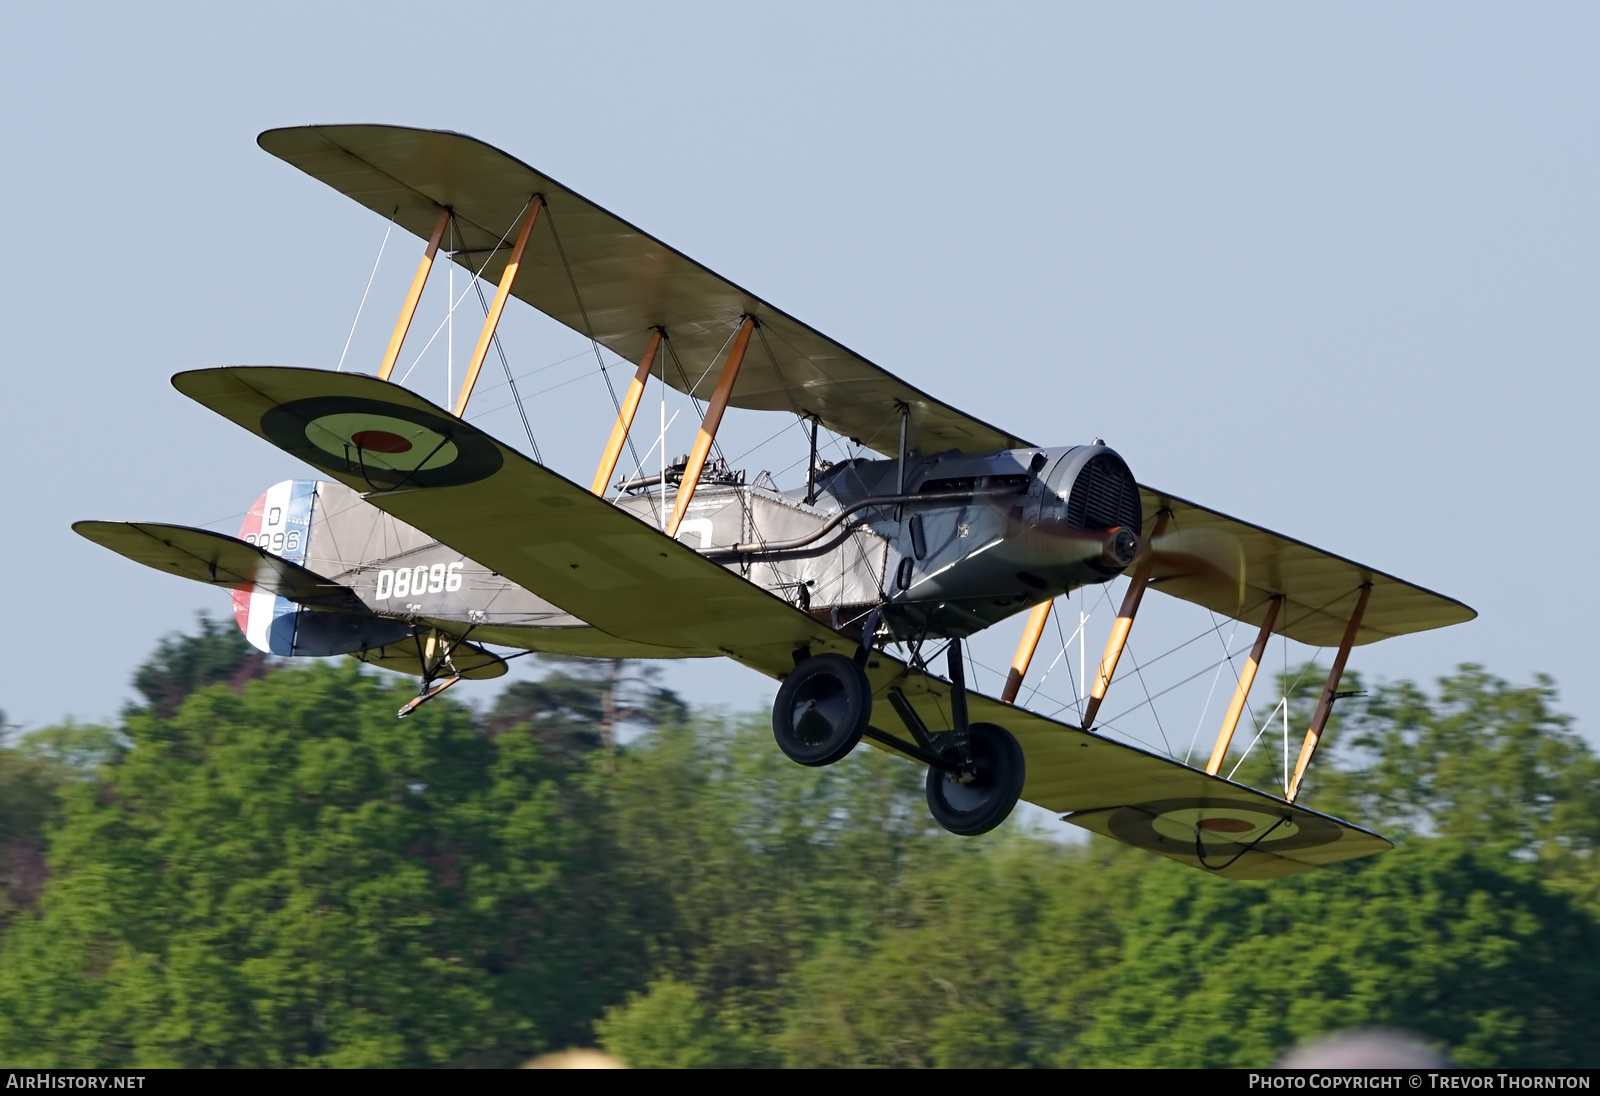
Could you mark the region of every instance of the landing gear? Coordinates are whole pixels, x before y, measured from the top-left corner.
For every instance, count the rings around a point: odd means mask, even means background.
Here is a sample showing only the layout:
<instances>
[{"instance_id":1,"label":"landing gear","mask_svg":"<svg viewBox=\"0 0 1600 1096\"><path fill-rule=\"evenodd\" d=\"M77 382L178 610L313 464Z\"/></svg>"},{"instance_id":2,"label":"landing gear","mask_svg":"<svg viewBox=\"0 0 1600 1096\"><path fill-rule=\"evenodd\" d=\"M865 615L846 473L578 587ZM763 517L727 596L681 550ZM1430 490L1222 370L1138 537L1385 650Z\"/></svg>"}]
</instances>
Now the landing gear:
<instances>
[{"instance_id":1,"label":"landing gear","mask_svg":"<svg viewBox=\"0 0 1600 1096\"><path fill-rule=\"evenodd\" d=\"M453 637L432 628L414 635L415 651L415 665L422 679L418 695L401 707L396 718L405 718L423 704L439 695L462 679L463 673L472 671L470 663L457 664L456 655L477 653L475 648L465 642L465 637ZM357 658L381 664L393 648L386 647L373 652L359 652ZM391 656L409 660L410 650Z\"/></svg>"},{"instance_id":2,"label":"landing gear","mask_svg":"<svg viewBox=\"0 0 1600 1096\"><path fill-rule=\"evenodd\" d=\"M1023 752L1015 737L998 725L977 722L969 727L966 738L971 761L964 763L954 743L943 743L938 740L954 738L954 734L936 736L935 745L944 747L943 756L953 767L943 770L929 766L926 780L927 804L933 817L944 829L961 836L975 836L993 829L1008 818L1020 796L1025 778L1025 762Z\"/></svg>"},{"instance_id":3,"label":"landing gear","mask_svg":"<svg viewBox=\"0 0 1600 1096\"><path fill-rule=\"evenodd\" d=\"M457 675L451 675L431 682L425 681L418 695L401 707L397 714L397 718L403 719L427 701L432 699L462 679Z\"/></svg>"},{"instance_id":4,"label":"landing gear","mask_svg":"<svg viewBox=\"0 0 1600 1096\"><path fill-rule=\"evenodd\" d=\"M1025 777L1025 759L1019 744L1009 731L992 723L969 724L961 641L955 638L948 647L948 673L951 684L951 704L954 729L931 743L945 765L928 769L926 784L927 800L931 815L944 829L961 836L976 836L997 827L1010 815L1021 794Z\"/></svg>"},{"instance_id":5,"label":"landing gear","mask_svg":"<svg viewBox=\"0 0 1600 1096\"><path fill-rule=\"evenodd\" d=\"M773 730L779 748L794 762L813 767L830 765L848 755L864 736L927 765L926 792L930 812L938 825L960 836L975 836L992 830L1007 819L1019 800L1025 781L1025 756L1015 737L1003 727L987 723L969 724L960 641L950 644L949 666L952 731L931 734L901 689L890 688L887 699L914 741L908 741L869 725L873 695L860 658L854 660L839 654L810 655L804 650L796 653L796 666L780 688L773 709Z\"/></svg>"},{"instance_id":6,"label":"landing gear","mask_svg":"<svg viewBox=\"0 0 1600 1096\"><path fill-rule=\"evenodd\" d=\"M775 741L786 756L800 764L813 767L831 765L852 751L866 731L872 704L871 688L863 668L850 658L830 653L803 658L781 685L772 709Z\"/></svg>"}]
</instances>

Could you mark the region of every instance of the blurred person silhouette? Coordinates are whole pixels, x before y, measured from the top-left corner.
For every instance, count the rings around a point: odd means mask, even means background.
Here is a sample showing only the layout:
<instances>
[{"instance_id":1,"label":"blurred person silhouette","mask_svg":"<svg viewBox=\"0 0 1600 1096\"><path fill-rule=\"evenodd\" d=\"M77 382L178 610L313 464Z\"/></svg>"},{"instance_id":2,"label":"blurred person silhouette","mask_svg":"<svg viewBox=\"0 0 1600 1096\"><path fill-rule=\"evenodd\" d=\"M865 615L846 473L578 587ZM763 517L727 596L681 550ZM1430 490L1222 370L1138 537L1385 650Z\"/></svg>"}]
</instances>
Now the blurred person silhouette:
<instances>
[{"instance_id":1,"label":"blurred person silhouette","mask_svg":"<svg viewBox=\"0 0 1600 1096\"><path fill-rule=\"evenodd\" d=\"M1291 1069L1407 1069L1450 1068L1450 1061L1436 1049L1410 1033L1387 1029L1365 1029L1320 1036L1303 1041L1280 1058L1275 1064L1276 1068Z\"/></svg>"},{"instance_id":2,"label":"blurred person silhouette","mask_svg":"<svg viewBox=\"0 0 1600 1096\"><path fill-rule=\"evenodd\" d=\"M628 1068L622 1061L600 1050L583 1048L574 1048L566 1050L544 1054L529 1060L519 1067L523 1069L556 1068L582 1068L623 1069Z\"/></svg>"}]
</instances>

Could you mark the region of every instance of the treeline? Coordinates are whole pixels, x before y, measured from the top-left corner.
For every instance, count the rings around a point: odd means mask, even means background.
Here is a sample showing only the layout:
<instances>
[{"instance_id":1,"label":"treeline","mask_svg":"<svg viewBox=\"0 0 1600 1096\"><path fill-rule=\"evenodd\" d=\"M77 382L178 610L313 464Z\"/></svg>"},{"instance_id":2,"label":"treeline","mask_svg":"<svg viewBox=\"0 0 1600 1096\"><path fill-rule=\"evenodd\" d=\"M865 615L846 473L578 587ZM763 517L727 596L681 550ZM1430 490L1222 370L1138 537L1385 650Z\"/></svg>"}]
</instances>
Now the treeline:
<instances>
[{"instance_id":1,"label":"treeline","mask_svg":"<svg viewBox=\"0 0 1600 1096\"><path fill-rule=\"evenodd\" d=\"M0 754L0 1059L13 1066L505 1066L552 1048L601 1045L634 1066L1262 1066L1308 1035L1370 1025L1402 1027L1438 1044L1460 1065L1595 1066L1590 1020L1600 1002L1600 762L1557 712L1548 680L1519 687L1467 666L1430 693L1404 681L1347 702L1306 802L1400 838L1396 852L1267 884L1230 883L1107 842L1065 843L1009 825L979 840L948 837L926 818L917 768L866 748L829 770L800 769L776 752L763 715L734 720L691 714L638 665L551 660L542 680L513 684L483 713L442 698L397 722L412 683L347 665L269 666L226 627L205 622L197 635L168 639L135 679L143 700L110 728L65 724L15 738Z\"/></svg>"}]
</instances>

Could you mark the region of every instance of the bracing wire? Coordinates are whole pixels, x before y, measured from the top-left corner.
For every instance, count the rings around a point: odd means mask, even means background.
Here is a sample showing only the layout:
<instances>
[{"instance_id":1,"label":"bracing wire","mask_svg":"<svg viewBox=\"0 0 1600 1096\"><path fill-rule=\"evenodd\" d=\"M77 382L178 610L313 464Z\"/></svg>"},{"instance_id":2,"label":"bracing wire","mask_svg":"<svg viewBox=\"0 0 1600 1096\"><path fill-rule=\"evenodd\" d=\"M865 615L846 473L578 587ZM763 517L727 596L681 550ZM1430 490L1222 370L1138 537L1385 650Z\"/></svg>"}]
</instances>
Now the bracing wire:
<instances>
[{"instance_id":1,"label":"bracing wire","mask_svg":"<svg viewBox=\"0 0 1600 1096\"><path fill-rule=\"evenodd\" d=\"M1061 645L1061 649L1035 684L1030 687L1027 703L1031 703L1041 691L1058 664L1066 659L1070 683L1076 690L1076 683L1071 674L1070 661L1066 657L1072 638L1076 638L1083 627L1082 622L1070 638L1065 635L1060 622L1061 612L1052 604L1052 619L1056 625ZM1062 601L1067 600L1063 596Z\"/></svg>"},{"instance_id":2,"label":"bracing wire","mask_svg":"<svg viewBox=\"0 0 1600 1096\"><path fill-rule=\"evenodd\" d=\"M655 451L657 446L662 444L664 440L664 427L661 434L645 453L642 460L636 461L633 473L628 479L638 478L643 470L643 460L648 460ZM665 421L665 427L669 428L681 412L681 409L674 411L671 417Z\"/></svg>"},{"instance_id":3,"label":"bracing wire","mask_svg":"<svg viewBox=\"0 0 1600 1096\"><path fill-rule=\"evenodd\" d=\"M603 378L615 412L621 418L621 405L604 362L600 346L594 334L590 318L579 291L577 283L556 226L556 218L546 202L545 213L557 251L584 325L584 332L590 341L599 371ZM630 434L626 442L637 463L639 458Z\"/></svg>"},{"instance_id":4,"label":"bracing wire","mask_svg":"<svg viewBox=\"0 0 1600 1096\"><path fill-rule=\"evenodd\" d=\"M1248 758L1254 747L1261 738L1276 716L1280 707L1284 709L1287 716L1287 697L1285 696L1260 725L1259 729L1242 755L1227 775L1227 779L1231 781L1240 768Z\"/></svg>"},{"instance_id":5,"label":"bracing wire","mask_svg":"<svg viewBox=\"0 0 1600 1096\"><path fill-rule=\"evenodd\" d=\"M382 257L395 222L393 215L387 227L371 272L359 304L335 371L342 371L342 365L345 360L360 318L380 265Z\"/></svg>"},{"instance_id":6,"label":"bracing wire","mask_svg":"<svg viewBox=\"0 0 1600 1096\"><path fill-rule=\"evenodd\" d=\"M1208 712L1223 666L1232 667L1234 655L1228 654L1230 645L1237 630L1236 626L1226 641L1223 642L1223 649L1226 656L1224 661L1218 664L1204 705L1198 718L1185 757L1185 763L1191 763L1194 748L1198 740L1198 734Z\"/></svg>"},{"instance_id":7,"label":"bracing wire","mask_svg":"<svg viewBox=\"0 0 1600 1096\"><path fill-rule=\"evenodd\" d=\"M1146 696L1146 702L1149 707L1169 756L1176 757L1160 719L1140 665L1133 652L1131 642L1125 645L1125 652L1132 663L1134 671Z\"/></svg>"},{"instance_id":8,"label":"bracing wire","mask_svg":"<svg viewBox=\"0 0 1600 1096\"><path fill-rule=\"evenodd\" d=\"M684 384L683 392L688 396L699 418L704 421L705 407L694 394L694 390L705 378L731 344L738 331L736 326L716 353L710 359L705 369L693 383L689 383L686 370L677 354L676 349L668 339L664 342ZM719 442L713 437L712 442L712 450L716 458L726 464L726 459ZM663 366L663 377L666 370Z\"/></svg>"},{"instance_id":9,"label":"bracing wire","mask_svg":"<svg viewBox=\"0 0 1600 1096\"><path fill-rule=\"evenodd\" d=\"M513 400L525 429L535 460L542 465L542 458L523 402L519 394L497 331L492 334L492 341L506 376ZM487 318L489 314L489 306L480 281L475 283L478 298Z\"/></svg>"},{"instance_id":10,"label":"bracing wire","mask_svg":"<svg viewBox=\"0 0 1600 1096\"><path fill-rule=\"evenodd\" d=\"M451 302L445 318L441 320L421 350L401 377L399 383L403 384L439 335L445 330L457 308L480 279L488 264L504 245L511 232L521 220L522 215L531 203L531 197L493 248L488 249L485 259L473 273L471 282L461 295ZM454 261L454 257L450 256L450 261Z\"/></svg>"}]
</instances>

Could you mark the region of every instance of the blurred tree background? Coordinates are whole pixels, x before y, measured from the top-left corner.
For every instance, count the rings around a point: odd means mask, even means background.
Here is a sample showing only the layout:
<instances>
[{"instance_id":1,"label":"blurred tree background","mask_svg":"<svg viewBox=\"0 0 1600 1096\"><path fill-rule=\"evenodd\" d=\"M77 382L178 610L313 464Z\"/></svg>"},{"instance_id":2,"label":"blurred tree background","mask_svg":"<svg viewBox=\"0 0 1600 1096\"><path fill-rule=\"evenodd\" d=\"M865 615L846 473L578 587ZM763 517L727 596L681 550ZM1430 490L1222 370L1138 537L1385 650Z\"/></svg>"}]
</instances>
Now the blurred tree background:
<instances>
[{"instance_id":1,"label":"blurred tree background","mask_svg":"<svg viewBox=\"0 0 1600 1096\"><path fill-rule=\"evenodd\" d=\"M634 1066L1265 1066L1303 1037L1352 1027L1399 1026L1433 1040L1460 1065L1596 1066L1587 1020L1600 1004L1600 762L1558 711L1551 681L1517 685L1467 665L1429 690L1403 681L1342 702L1303 801L1401 839L1395 852L1266 884L1230 883L1100 839L1066 844L1012 823L978 840L948 837L926 817L918 768L867 748L828 770L794 767L772 746L764 712L740 719L692 713L641 664L549 658L543 678L513 684L483 713L442 698L396 721L413 683L346 664L270 665L230 627L203 620L196 634L166 639L134 680L142 700L110 727L66 724L10 736L0 754L0 1055L16 1066L505 1066L553 1048L599 1044ZM1240 773L1275 788L1281 761L1266 747Z\"/></svg>"}]
</instances>

